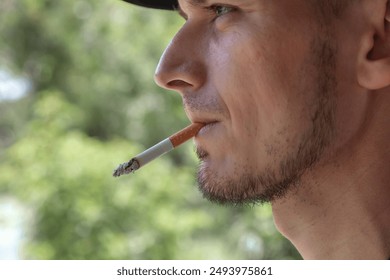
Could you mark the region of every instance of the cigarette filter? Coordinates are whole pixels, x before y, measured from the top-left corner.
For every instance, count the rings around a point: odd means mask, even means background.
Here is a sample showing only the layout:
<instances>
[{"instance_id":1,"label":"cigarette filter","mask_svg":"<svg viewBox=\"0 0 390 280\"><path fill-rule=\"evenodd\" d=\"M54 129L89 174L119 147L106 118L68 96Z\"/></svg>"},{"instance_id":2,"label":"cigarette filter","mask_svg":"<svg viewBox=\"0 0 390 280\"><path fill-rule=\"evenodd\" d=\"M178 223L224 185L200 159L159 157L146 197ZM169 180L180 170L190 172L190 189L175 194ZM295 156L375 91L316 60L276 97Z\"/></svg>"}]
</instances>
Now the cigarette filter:
<instances>
[{"instance_id":1,"label":"cigarette filter","mask_svg":"<svg viewBox=\"0 0 390 280\"><path fill-rule=\"evenodd\" d=\"M124 174L128 174L137 170L151 161L164 154L172 150L190 139L195 136L204 125L205 124L199 123L192 123L192 124L155 145L134 157L127 162L120 164L117 169L114 170L113 176L118 177Z\"/></svg>"}]
</instances>

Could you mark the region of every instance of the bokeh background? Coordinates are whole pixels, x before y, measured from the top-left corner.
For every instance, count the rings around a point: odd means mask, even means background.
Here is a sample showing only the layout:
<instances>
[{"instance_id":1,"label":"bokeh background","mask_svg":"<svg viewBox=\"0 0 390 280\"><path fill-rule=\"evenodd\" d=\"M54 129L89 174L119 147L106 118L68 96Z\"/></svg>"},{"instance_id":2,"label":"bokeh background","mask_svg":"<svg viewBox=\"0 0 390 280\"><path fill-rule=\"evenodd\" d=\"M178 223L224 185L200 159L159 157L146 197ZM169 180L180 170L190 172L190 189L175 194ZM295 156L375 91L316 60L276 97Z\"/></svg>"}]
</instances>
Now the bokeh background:
<instances>
[{"instance_id":1,"label":"bokeh background","mask_svg":"<svg viewBox=\"0 0 390 280\"><path fill-rule=\"evenodd\" d=\"M188 124L179 95L158 88L153 81L153 73L161 53L182 22L181 18L170 12L149 10L132 6L118 0L73 0L63 1L41 0L0 0L0 259L221 259L300 259L299 253L275 230L270 205L247 207L222 207L205 201L197 189L194 177L197 164L192 143L187 143L178 149L146 166L134 175L112 178L111 173L118 164Z\"/></svg>"}]
</instances>

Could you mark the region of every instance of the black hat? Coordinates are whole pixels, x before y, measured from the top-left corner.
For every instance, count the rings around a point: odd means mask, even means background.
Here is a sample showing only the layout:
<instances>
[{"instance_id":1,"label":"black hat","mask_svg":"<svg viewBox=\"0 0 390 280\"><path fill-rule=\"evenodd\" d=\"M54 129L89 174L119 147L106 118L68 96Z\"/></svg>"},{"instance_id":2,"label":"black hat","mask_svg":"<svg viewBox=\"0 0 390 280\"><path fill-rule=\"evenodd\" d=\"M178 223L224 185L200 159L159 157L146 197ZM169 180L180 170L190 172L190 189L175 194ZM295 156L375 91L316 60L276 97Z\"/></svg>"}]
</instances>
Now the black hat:
<instances>
[{"instance_id":1,"label":"black hat","mask_svg":"<svg viewBox=\"0 0 390 280\"><path fill-rule=\"evenodd\" d=\"M177 5L177 0L123 0L125 1L133 4L150 8L161 9L169 10L173 10L177 8L178 4Z\"/></svg>"}]
</instances>

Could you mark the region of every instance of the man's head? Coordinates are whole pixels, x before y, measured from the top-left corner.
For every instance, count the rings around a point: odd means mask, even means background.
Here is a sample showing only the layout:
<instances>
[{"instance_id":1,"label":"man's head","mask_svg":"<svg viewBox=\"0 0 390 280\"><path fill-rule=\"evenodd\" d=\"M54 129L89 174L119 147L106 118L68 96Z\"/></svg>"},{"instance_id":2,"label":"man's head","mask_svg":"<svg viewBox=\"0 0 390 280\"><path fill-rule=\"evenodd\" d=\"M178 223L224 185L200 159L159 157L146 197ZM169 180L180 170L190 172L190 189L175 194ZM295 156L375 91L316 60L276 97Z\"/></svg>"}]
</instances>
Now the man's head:
<instances>
[{"instance_id":1,"label":"man's head","mask_svg":"<svg viewBox=\"0 0 390 280\"><path fill-rule=\"evenodd\" d=\"M364 119L370 97L368 91L389 86L390 68L387 58L389 54L384 42L390 37L389 23L384 21L386 10L387 0L285 0L273 1L251 0L228 0L224 2L189 0L179 0L180 12L186 21L164 53L156 71L156 81L162 87L178 91L182 96L186 112L191 121L207 123L195 139L199 157L201 161L198 178L200 189L207 198L222 203L265 202L284 196L292 187L301 185L303 176L331 162L347 146L353 144L364 130Z\"/></svg>"}]
</instances>

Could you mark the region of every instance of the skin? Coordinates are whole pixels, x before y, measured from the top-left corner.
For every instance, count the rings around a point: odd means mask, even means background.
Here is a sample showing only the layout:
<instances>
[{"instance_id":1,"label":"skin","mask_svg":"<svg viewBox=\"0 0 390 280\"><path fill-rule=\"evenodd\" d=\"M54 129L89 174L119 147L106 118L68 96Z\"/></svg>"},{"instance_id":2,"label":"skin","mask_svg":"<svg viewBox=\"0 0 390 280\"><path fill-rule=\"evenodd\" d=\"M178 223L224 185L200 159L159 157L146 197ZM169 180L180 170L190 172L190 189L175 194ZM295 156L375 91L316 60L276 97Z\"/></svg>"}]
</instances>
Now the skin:
<instances>
[{"instance_id":1,"label":"skin","mask_svg":"<svg viewBox=\"0 0 390 280\"><path fill-rule=\"evenodd\" d=\"M200 1L180 0L181 13L187 20L165 51L156 70L156 82L162 87L180 92L187 115L192 122L202 122L207 124L194 139L201 162L198 177L200 189L206 198L221 203L271 203L277 228L292 242L306 259L386 259L390 257L390 171L389 127L390 111L390 9L387 0L352 0L344 9L334 10L325 5L321 10L315 0L288 0L270 1L248 0Z\"/></svg>"}]
</instances>

